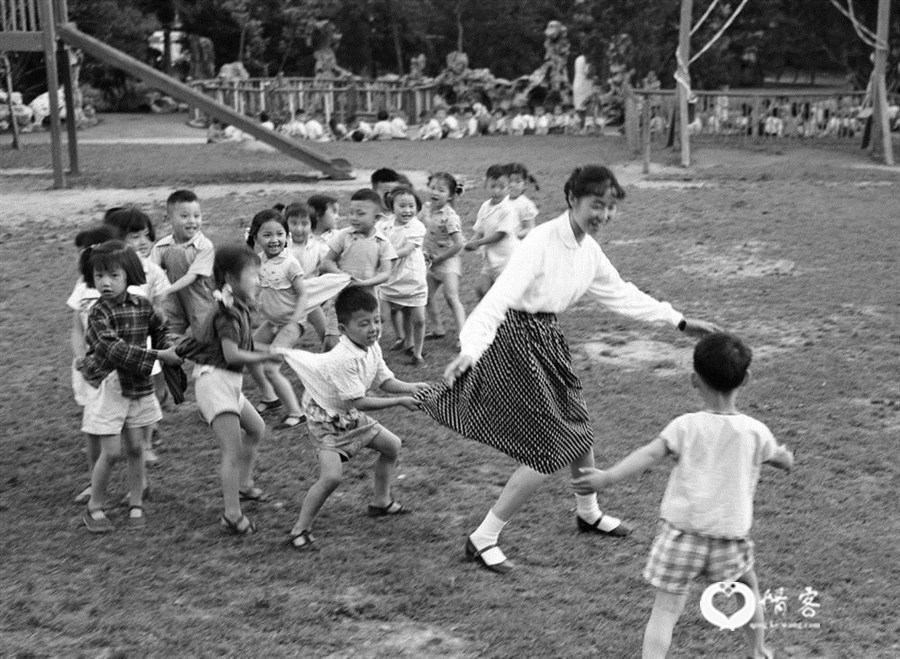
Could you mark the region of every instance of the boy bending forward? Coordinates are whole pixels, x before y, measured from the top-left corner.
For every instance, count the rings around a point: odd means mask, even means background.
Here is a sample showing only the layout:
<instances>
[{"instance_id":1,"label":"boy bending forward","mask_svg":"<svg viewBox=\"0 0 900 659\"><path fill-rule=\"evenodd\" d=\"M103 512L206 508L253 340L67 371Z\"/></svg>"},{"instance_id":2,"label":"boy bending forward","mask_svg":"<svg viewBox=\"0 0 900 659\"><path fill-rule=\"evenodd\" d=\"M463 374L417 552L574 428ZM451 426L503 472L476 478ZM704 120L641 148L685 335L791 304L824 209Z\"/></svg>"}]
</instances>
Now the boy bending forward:
<instances>
[{"instance_id":1,"label":"boy bending forward","mask_svg":"<svg viewBox=\"0 0 900 659\"><path fill-rule=\"evenodd\" d=\"M793 453L777 444L770 430L762 423L737 411L735 401L738 388L748 381L752 351L734 336L718 333L702 338L695 348L692 383L704 401L704 411L682 415L671 422L656 439L628 456L609 470L583 469L584 475L571 481L576 493L588 494L640 473L668 455L676 460L662 501L660 529L652 547L643 577L656 588L656 597L643 642L643 658L665 658L671 641L673 629L685 606L692 581L701 575L714 582L742 582L753 590L757 603L755 614L745 629L751 658L771 657L764 643L764 614L753 564L753 544L748 537L753 515L753 500L762 462L790 471L793 465Z\"/></svg>"},{"instance_id":2,"label":"boy bending forward","mask_svg":"<svg viewBox=\"0 0 900 659\"><path fill-rule=\"evenodd\" d=\"M315 515L342 480L342 464L367 447L379 453L374 469L374 496L367 513L376 517L398 515L409 511L391 498L390 487L396 468L401 440L363 412L401 405L413 411L420 407L415 395L427 387L427 383L407 383L396 379L385 363L378 342L382 328L377 301L371 293L361 287L349 287L336 296L335 308L341 334L336 346L329 352L317 354L296 350L279 350L298 375L305 388L302 404L310 434L317 447L320 476L305 497L299 518L290 533L292 546L299 551L313 550L315 541L310 533ZM374 397L366 394L372 388L380 388L383 392L403 395L395 397Z\"/></svg>"}]
</instances>

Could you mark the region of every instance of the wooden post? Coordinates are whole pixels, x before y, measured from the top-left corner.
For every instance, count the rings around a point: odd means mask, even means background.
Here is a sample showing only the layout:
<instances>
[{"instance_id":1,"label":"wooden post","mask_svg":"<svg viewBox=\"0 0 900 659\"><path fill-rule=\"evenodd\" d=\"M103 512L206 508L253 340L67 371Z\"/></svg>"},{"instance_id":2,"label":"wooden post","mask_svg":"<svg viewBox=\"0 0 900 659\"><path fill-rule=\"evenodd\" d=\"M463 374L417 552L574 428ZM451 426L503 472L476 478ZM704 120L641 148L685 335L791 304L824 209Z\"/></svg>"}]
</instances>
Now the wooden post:
<instances>
[{"instance_id":1,"label":"wooden post","mask_svg":"<svg viewBox=\"0 0 900 659\"><path fill-rule=\"evenodd\" d=\"M690 36L692 17L692 0L682 0L679 30L679 43L678 48L679 62L678 66L679 76L689 84L690 80L689 68L690 50ZM688 105L688 96L687 91L682 84L678 82L677 86L679 106L681 149L681 165L688 168L691 164L689 134Z\"/></svg>"},{"instance_id":2,"label":"wooden post","mask_svg":"<svg viewBox=\"0 0 900 659\"><path fill-rule=\"evenodd\" d=\"M66 118L67 140L70 174L76 176L80 174L77 141L77 123L74 83L71 62L71 49L64 45L57 50L63 75L64 97L67 116Z\"/></svg>"},{"instance_id":3,"label":"wooden post","mask_svg":"<svg viewBox=\"0 0 900 659\"><path fill-rule=\"evenodd\" d=\"M885 76L888 48L888 32L890 13L890 0L879 0L877 26L876 30L877 42L884 45L883 49L876 46L872 80L873 120L873 132L870 147L873 155L883 157L885 164L894 166L894 162L888 111L888 103Z\"/></svg>"},{"instance_id":4,"label":"wooden post","mask_svg":"<svg viewBox=\"0 0 900 659\"><path fill-rule=\"evenodd\" d=\"M53 13L52 0L42 0L39 4L40 23L43 39L50 114L51 142L51 151L54 174L54 188L64 188L66 184L62 158L60 115L60 109L58 95L59 84L57 68L55 23Z\"/></svg>"},{"instance_id":5,"label":"wooden post","mask_svg":"<svg viewBox=\"0 0 900 659\"><path fill-rule=\"evenodd\" d=\"M643 172L645 175L650 173L651 143L652 136L651 133L651 96L646 94L643 97L643 119L642 123L643 155Z\"/></svg>"},{"instance_id":6,"label":"wooden post","mask_svg":"<svg viewBox=\"0 0 900 659\"><path fill-rule=\"evenodd\" d=\"M13 87L11 71L11 65L5 52L0 53L0 64L2 64L4 70L5 84L7 95L7 101L10 118L10 125L12 133L12 147L17 150L21 148L20 144L19 129L16 117L14 113L13 94Z\"/></svg>"}]
</instances>

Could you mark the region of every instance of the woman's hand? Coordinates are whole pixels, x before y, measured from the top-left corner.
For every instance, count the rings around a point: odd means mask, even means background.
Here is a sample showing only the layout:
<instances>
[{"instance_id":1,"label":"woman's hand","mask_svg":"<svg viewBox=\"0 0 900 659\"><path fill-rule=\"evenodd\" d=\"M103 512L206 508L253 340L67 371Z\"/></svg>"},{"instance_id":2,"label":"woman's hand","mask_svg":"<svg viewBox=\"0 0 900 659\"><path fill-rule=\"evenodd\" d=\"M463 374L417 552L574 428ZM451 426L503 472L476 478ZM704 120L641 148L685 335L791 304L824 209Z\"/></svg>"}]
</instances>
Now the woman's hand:
<instances>
[{"instance_id":1,"label":"woman's hand","mask_svg":"<svg viewBox=\"0 0 900 659\"><path fill-rule=\"evenodd\" d=\"M474 361L471 356L460 354L446 368L444 372L444 378L448 385L452 386L458 377L467 371L472 365Z\"/></svg>"},{"instance_id":2,"label":"woman's hand","mask_svg":"<svg viewBox=\"0 0 900 659\"><path fill-rule=\"evenodd\" d=\"M714 323L693 319L685 318L685 326L683 332L687 335L696 338L701 338L709 334L723 331L723 329Z\"/></svg>"}]
</instances>

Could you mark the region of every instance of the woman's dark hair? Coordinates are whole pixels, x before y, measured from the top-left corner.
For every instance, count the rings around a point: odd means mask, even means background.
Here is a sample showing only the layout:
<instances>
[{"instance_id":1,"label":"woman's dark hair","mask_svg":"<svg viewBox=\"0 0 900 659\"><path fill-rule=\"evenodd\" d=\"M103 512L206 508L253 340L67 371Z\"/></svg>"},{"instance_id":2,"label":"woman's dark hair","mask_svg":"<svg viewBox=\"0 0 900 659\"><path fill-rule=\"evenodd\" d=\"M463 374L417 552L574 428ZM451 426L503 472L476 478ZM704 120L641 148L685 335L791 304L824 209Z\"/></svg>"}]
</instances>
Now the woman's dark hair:
<instances>
[{"instance_id":1,"label":"woman's dark hair","mask_svg":"<svg viewBox=\"0 0 900 659\"><path fill-rule=\"evenodd\" d=\"M114 228L118 233L118 238L123 239L130 233L147 230L149 239L155 243L155 231L150 217L144 212L133 206L126 206L124 207L110 209L105 215L103 220L104 224Z\"/></svg>"},{"instance_id":2,"label":"woman's dark hair","mask_svg":"<svg viewBox=\"0 0 900 659\"><path fill-rule=\"evenodd\" d=\"M625 191L618 182L612 171L607 167L599 165L588 165L574 169L564 186L564 193L568 207L572 206L570 198L578 199L590 195L603 196L610 188L615 199L624 199Z\"/></svg>"},{"instance_id":3,"label":"woman's dark hair","mask_svg":"<svg viewBox=\"0 0 900 659\"><path fill-rule=\"evenodd\" d=\"M534 176L530 174L524 164L520 163L511 163L507 165L507 169L509 176L517 175L521 176L523 180L531 184L537 192L540 189L537 181Z\"/></svg>"},{"instance_id":4,"label":"woman's dark hair","mask_svg":"<svg viewBox=\"0 0 900 659\"><path fill-rule=\"evenodd\" d=\"M238 277L248 265L259 265L260 261L259 257L248 245L233 243L216 248L214 256L213 271L213 277L217 289L221 289L226 284L226 276Z\"/></svg>"},{"instance_id":5,"label":"woman's dark hair","mask_svg":"<svg viewBox=\"0 0 900 659\"><path fill-rule=\"evenodd\" d=\"M430 175L427 182L430 185L433 180L442 181L448 188L452 198L463 194L463 186L458 183L454 176L447 172L436 172Z\"/></svg>"},{"instance_id":6,"label":"woman's dark hair","mask_svg":"<svg viewBox=\"0 0 900 659\"><path fill-rule=\"evenodd\" d=\"M311 221L314 228L319 220L323 217L328 208L338 203L337 199L331 196L323 194L317 194L310 196L307 200L307 204L311 211Z\"/></svg>"},{"instance_id":7,"label":"woman's dark hair","mask_svg":"<svg viewBox=\"0 0 900 659\"><path fill-rule=\"evenodd\" d=\"M286 236L290 233L287 221L280 211L272 208L258 212L253 218L247 236L247 243L251 248L255 246L257 235L262 225L270 221L276 221L284 228Z\"/></svg>"},{"instance_id":8,"label":"woman's dark hair","mask_svg":"<svg viewBox=\"0 0 900 659\"><path fill-rule=\"evenodd\" d=\"M400 186L388 192L385 196L385 202L389 210L393 211L394 204L397 198L406 195L414 197L417 212L422 211L422 202L419 196L411 187Z\"/></svg>"},{"instance_id":9,"label":"woman's dark hair","mask_svg":"<svg viewBox=\"0 0 900 659\"><path fill-rule=\"evenodd\" d=\"M99 245L86 248L87 258L87 267L83 273L86 285L91 288L96 288L94 277L95 272L110 272L116 269L121 269L126 273L126 286L139 286L147 283L142 263L136 252L120 240L109 240Z\"/></svg>"}]
</instances>

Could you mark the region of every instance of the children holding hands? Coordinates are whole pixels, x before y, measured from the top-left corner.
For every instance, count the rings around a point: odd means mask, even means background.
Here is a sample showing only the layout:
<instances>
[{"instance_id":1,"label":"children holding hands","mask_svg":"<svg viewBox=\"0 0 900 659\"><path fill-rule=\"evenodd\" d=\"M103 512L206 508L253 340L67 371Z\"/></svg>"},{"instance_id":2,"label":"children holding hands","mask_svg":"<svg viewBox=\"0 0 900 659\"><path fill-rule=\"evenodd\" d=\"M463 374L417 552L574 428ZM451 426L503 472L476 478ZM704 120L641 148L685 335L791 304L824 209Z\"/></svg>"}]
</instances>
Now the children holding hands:
<instances>
[{"instance_id":1,"label":"children holding hands","mask_svg":"<svg viewBox=\"0 0 900 659\"><path fill-rule=\"evenodd\" d=\"M585 469L571 481L576 494L588 495L640 474L668 456L676 460L661 504L660 525L643 576L657 590L654 606L644 634L643 658L665 658L670 645L673 629L684 608L692 581L701 576L713 582L741 582L752 588L757 604L753 618L744 628L752 658L772 657L764 643L764 613L754 567L753 544L748 537L753 517L753 500L762 464L769 464L790 472L794 461L792 452L777 443L766 425L736 410L737 391L748 382L752 352L739 338L725 333L713 333L701 339L695 346L691 382L704 402L703 411L685 414L675 419L652 441L607 470Z\"/></svg>"}]
</instances>

